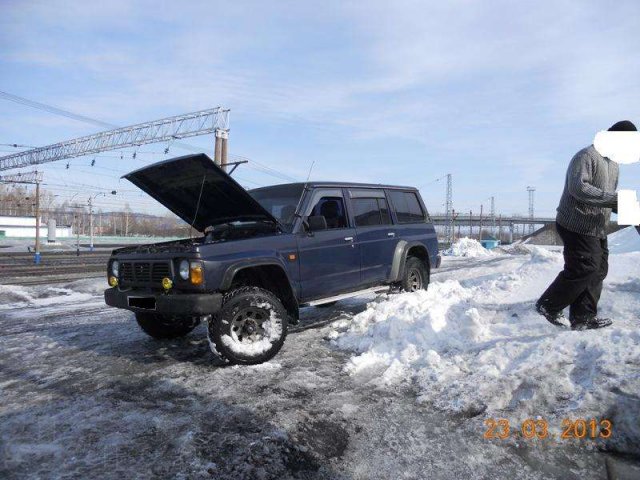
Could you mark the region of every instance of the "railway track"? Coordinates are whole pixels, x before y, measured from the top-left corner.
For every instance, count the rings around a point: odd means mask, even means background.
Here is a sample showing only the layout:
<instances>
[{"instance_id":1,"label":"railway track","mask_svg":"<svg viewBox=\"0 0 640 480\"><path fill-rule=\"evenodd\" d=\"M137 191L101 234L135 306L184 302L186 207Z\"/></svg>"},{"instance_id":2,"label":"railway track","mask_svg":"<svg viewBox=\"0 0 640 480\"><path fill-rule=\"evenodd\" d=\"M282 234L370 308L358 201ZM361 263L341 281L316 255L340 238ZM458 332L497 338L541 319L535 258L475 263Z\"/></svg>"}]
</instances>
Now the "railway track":
<instances>
[{"instance_id":1,"label":"railway track","mask_svg":"<svg viewBox=\"0 0 640 480\"><path fill-rule=\"evenodd\" d=\"M83 252L79 257L73 252L43 252L41 263L37 265L33 264L33 253L0 252L0 284L26 285L37 285L86 278L93 278L105 275L105 271L110 252L99 251L101 252Z\"/></svg>"}]
</instances>

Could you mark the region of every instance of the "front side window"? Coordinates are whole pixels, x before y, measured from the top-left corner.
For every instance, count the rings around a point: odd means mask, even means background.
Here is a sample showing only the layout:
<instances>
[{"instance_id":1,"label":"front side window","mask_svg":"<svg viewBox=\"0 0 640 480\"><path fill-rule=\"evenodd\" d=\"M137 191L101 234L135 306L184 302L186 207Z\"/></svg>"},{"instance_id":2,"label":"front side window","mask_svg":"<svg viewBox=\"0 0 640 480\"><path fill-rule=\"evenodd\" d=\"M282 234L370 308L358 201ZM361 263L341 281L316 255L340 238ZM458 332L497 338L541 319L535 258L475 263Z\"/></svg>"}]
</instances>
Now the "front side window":
<instances>
[{"instance_id":1,"label":"front side window","mask_svg":"<svg viewBox=\"0 0 640 480\"><path fill-rule=\"evenodd\" d=\"M387 203L385 198L354 198L352 201L354 208L355 223L357 227L391 224L391 220L389 214Z\"/></svg>"},{"instance_id":2,"label":"front side window","mask_svg":"<svg viewBox=\"0 0 640 480\"><path fill-rule=\"evenodd\" d=\"M415 192L390 191L389 194L398 219L398 223L415 223L424 222L425 218L425 215L421 207Z\"/></svg>"},{"instance_id":3,"label":"front side window","mask_svg":"<svg viewBox=\"0 0 640 480\"><path fill-rule=\"evenodd\" d=\"M311 211L310 216L324 216L327 223L327 228L329 229L346 228L348 225L346 212L342 196L336 196L328 195L326 196L322 196L315 201Z\"/></svg>"}]
</instances>

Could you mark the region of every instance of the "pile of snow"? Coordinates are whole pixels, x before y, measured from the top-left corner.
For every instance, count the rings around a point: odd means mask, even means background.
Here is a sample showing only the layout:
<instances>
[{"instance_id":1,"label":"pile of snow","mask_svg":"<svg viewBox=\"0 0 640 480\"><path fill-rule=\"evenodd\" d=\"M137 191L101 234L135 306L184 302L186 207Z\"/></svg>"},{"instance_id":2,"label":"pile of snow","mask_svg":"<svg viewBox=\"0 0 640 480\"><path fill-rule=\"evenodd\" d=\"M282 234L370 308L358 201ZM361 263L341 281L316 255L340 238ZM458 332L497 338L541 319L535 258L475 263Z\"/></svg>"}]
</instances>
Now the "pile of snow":
<instances>
[{"instance_id":1,"label":"pile of snow","mask_svg":"<svg viewBox=\"0 0 640 480\"><path fill-rule=\"evenodd\" d=\"M443 252L443 255L459 257L480 257L492 255L490 251L484 248L477 240L466 237L464 237L455 242L451 247Z\"/></svg>"},{"instance_id":2,"label":"pile of snow","mask_svg":"<svg viewBox=\"0 0 640 480\"><path fill-rule=\"evenodd\" d=\"M484 415L506 417L517 423L540 416L549 421L550 431L560 433L562 418L610 418L617 429L608 444L619 451L640 453L640 425L638 421L640 382L640 337L636 316L640 308L640 284L636 267L640 254L612 255L611 270L612 282L605 283L600 312L615 319L614 327L575 333L552 325L534 312L534 301L562 268L562 254L530 245L531 255L503 256L501 270L496 274L495 261L483 267L484 259L474 264L475 274L460 281L454 271L447 280L431 283L429 290L380 298L355 317L335 323L329 337L336 346L354 353L345 368L348 373L382 388L395 388L403 383L417 388L418 401L450 413L465 416Z\"/></svg>"},{"instance_id":3,"label":"pile of snow","mask_svg":"<svg viewBox=\"0 0 640 480\"><path fill-rule=\"evenodd\" d=\"M640 252L640 233L633 225L620 230L608 236L609 249L611 253L621 253Z\"/></svg>"},{"instance_id":4,"label":"pile of snow","mask_svg":"<svg viewBox=\"0 0 640 480\"><path fill-rule=\"evenodd\" d=\"M27 306L42 307L59 304L77 302L78 304L98 298L102 297L103 292L108 286L104 278L95 278L78 280L63 284L32 286L4 285L0 285L0 310Z\"/></svg>"}]
</instances>

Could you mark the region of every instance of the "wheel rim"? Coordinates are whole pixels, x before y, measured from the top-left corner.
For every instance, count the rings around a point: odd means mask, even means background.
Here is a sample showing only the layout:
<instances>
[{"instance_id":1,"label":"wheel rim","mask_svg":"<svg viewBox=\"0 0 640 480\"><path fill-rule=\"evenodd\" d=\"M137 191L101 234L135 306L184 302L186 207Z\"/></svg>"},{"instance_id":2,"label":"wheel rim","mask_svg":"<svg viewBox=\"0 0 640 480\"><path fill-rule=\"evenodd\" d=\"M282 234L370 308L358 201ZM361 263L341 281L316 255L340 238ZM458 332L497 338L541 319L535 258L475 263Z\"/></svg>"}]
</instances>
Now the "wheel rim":
<instances>
[{"instance_id":1,"label":"wheel rim","mask_svg":"<svg viewBox=\"0 0 640 480\"><path fill-rule=\"evenodd\" d=\"M415 268L411 268L408 273L408 281L409 291L412 292L422 289L423 282L422 275L419 269Z\"/></svg>"},{"instance_id":2,"label":"wheel rim","mask_svg":"<svg viewBox=\"0 0 640 480\"><path fill-rule=\"evenodd\" d=\"M233 340L241 344L249 344L258 342L267 337L267 333L264 327L264 322L270 318L270 311L260 308L250 307L240 310L234 317L231 323L230 335Z\"/></svg>"}]
</instances>

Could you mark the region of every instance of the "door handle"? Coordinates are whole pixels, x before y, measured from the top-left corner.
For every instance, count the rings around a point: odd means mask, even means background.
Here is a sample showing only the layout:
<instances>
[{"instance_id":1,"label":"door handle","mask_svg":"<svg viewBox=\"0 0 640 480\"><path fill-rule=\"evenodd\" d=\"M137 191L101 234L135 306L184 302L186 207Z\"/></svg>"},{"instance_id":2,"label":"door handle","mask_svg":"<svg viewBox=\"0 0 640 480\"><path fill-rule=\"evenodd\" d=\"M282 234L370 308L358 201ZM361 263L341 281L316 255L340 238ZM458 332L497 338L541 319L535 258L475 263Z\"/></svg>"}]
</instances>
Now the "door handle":
<instances>
[{"instance_id":1,"label":"door handle","mask_svg":"<svg viewBox=\"0 0 640 480\"><path fill-rule=\"evenodd\" d=\"M353 237L345 237L344 240L348 242L353 242Z\"/></svg>"},{"instance_id":2,"label":"door handle","mask_svg":"<svg viewBox=\"0 0 640 480\"><path fill-rule=\"evenodd\" d=\"M389 232L388 231L387 236L391 237L395 237L395 232Z\"/></svg>"}]
</instances>

